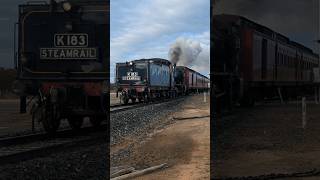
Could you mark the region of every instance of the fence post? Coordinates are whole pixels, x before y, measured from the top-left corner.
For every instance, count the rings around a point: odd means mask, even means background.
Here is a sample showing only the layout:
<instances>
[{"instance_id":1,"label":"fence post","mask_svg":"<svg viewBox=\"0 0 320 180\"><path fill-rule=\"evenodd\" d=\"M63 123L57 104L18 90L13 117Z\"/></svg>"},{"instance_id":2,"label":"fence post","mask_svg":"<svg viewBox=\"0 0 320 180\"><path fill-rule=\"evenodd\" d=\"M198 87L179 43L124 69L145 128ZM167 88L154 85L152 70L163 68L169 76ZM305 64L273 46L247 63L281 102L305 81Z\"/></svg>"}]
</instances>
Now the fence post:
<instances>
[{"instance_id":1,"label":"fence post","mask_svg":"<svg viewBox=\"0 0 320 180\"><path fill-rule=\"evenodd\" d=\"M304 97L302 97L302 128L305 129L306 127L307 122L306 117L306 98Z\"/></svg>"}]
</instances>

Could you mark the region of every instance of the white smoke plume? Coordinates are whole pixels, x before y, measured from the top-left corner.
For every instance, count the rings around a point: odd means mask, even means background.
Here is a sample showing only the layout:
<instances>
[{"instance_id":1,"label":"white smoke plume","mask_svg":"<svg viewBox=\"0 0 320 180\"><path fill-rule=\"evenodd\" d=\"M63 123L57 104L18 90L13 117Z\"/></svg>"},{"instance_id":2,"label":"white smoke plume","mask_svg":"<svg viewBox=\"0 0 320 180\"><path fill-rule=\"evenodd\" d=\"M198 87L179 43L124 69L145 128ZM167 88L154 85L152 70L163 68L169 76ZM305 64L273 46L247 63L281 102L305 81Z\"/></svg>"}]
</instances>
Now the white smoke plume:
<instances>
[{"instance_id":1,"label":"white smoke plume","mask_svg":"<svg viewBox=\"0 0 320 180\"><path fill-rule=\"evenodd\" d=\"M184 66L188 66L194 62L197 58L200 53L201 53L202 49L202 48L199 42L193 41L189 39L183 38L177 38L177 40L171 46L169 52L169 58L172 63Z\"/></svg>"}]
</instances>

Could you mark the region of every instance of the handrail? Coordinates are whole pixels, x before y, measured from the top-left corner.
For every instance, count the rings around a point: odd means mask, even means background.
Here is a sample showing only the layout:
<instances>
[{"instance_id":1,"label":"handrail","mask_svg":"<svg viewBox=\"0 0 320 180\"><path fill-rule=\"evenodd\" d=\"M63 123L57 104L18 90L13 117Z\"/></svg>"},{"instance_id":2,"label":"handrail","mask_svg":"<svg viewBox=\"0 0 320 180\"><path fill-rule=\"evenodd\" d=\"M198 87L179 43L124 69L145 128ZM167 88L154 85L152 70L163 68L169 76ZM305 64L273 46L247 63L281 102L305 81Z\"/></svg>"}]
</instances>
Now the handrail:
<instances>
[{"instance_id":1,"label":"handrail","mask_svg":"<svg viewBox=\"0 0 320 180\"><path fill-rule=\"evenodd\" d=\"M30 5L47 5L49 4L45 1L38 1L34 0L32 1L27 1L27 3L25 4Z\"/></svg>"},{"instance_id":2,"label":"handrail","mask_svg":"<svg viewBox=\"0 0 320 180\"><path fill-rule=\"evenodd\" d=\"M17 57L18 59L17 54L18 56L17 47L17 26L20 24L16 23L14 25L14 35L13 33L14 39L14 46L13 44L14 48L13 46L14 52L14 63L15 69L18 69L18 62Z\"/></svg>"}]
</instances>

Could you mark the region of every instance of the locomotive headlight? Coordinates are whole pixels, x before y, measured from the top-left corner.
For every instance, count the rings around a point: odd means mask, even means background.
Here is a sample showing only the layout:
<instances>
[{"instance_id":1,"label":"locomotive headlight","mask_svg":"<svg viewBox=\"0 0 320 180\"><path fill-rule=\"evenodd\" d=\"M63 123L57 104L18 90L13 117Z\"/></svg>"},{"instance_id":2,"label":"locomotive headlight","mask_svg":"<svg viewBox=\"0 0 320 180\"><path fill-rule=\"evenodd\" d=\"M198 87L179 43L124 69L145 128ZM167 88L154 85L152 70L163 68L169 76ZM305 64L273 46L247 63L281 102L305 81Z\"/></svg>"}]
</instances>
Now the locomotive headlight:
<instances>
[{"instance_id":1,"label":"locomotive headlight","mask_svg":"<svg viewBox=\"0 0 320 180\"><path fill-rule=\"evenodd\" d=\"M67 1L66 1L62 3L62 8L65 9L63 10L67 12L71 11L72 7L71 3Z\"/></svg>"},{"instance_id":2,"label":"locomotive headlight","mask_svg":"<svg viewBox=\"0 0 320 180\"><path fill-rule=\"evenodd\" d=\"M73 27L72 22L68 22L65 24L65 28L69 31L72 31L73 29Z\"/></svg>"},{"instance_id":3,"label":"locomotive headlight","mask_svg":"<svg viewBox=\"0 0 320 180\"><path fill-rule=\"evenodd\" d=\"M133 64L133 62L128 63L130 64L131 67Z\"/></svg>"}]
</instances>

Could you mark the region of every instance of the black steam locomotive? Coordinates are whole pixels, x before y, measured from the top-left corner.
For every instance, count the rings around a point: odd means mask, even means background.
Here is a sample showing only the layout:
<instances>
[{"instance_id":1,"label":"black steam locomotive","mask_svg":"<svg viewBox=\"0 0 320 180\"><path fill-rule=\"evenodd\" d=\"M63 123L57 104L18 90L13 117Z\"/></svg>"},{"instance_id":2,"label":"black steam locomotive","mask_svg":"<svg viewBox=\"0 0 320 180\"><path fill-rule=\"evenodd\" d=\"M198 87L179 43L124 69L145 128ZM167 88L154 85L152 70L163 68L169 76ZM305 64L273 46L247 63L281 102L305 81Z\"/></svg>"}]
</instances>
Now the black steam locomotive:
<instances>
[{"instance_id":1,"label":"black steam locomotive","mask_svg":"<svg viewBox=\"0 0 320 180\"><path fill-rule=\"evenodd\" d=\"M51 0L50 3L33 1L19 6L19 20L15 27L15 63L18 74L17 81L14 86L15 91L21 95L21 112L26 112L26 97L31 96L37 97L31 110L34 120L42 122L44 129L49 133L54 133L58 129L61 119L68 119L70 126L74 129L79 129L82 125L84 117L89 117L91 122L94 126L98 126L101 122L107 118L106 114L109 94L109 1L103 0L71 0L59 2Z\"/></svg>"},{"instance_id":2,"label":"black steam locomotive","mask_svg":"<svg viewBox=\"0 0 320 180\"><path fill-rule=\"evenodd\" d=\"M134 60L129 62L119 63L116 64L116 78L115 80L117 88L117 95L123 104L127 104L130 99L133 104L137 100L140 102L144 101L145 102L153 100L157 98L172 98L178 95L185 95L192 92L201 92L209 90L209 79L205 76L189 68L182 66L177 66L168 60L159 58L152 58L150 59L144 59Z\"/></svg>"}]
</instances>

